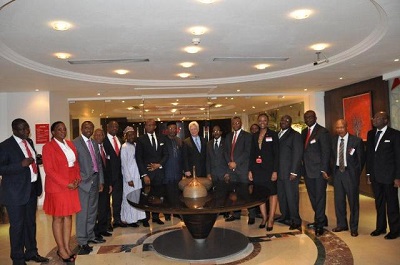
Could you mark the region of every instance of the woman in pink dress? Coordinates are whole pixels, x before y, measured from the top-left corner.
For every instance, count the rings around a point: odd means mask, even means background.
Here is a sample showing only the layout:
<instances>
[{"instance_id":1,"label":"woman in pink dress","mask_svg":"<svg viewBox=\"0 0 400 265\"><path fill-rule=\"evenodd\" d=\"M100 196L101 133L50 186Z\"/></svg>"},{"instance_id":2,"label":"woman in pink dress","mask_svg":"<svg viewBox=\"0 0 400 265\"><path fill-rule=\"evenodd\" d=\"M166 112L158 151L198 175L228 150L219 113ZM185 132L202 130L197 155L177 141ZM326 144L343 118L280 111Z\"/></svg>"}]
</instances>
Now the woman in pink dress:
<instances>
[{"instance_id":1,"label":"woman in pink dress","mask_svg":"<svg viewBox=\"0 0 400 265\"><path fill-rule=\"evenodd\" d=\"M73 262L77 256L71 250L69 245L72 227L72 215L80 211L81 207L77 188L80 181L80 170L77 158L77 152L72 142L65 140L67 132L65 124L61 120L52 124L51 129L52 137L51 141L44 145L43 150L43 164L46 175L45 182L45 196L43 208L45 213L53 216L52 226L53 234L58 248L57 255L65 262Z\"/></svg>"}]
</instances>

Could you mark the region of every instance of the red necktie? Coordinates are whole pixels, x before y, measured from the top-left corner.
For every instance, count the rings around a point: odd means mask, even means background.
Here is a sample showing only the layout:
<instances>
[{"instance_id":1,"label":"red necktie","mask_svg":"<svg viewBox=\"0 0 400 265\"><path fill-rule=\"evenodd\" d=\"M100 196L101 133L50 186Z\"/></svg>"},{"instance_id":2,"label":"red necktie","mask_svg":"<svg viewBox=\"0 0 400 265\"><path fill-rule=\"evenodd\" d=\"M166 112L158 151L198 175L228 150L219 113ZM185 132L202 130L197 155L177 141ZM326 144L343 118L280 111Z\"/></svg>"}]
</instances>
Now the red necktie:
<instances>
[{"instance_id":1,"label":"red necktie","mask_svg":"<svg viewBox=\"0 0 400 265\"><path fill-rule=\"evenodd\" d=\"M231 161L234 161L234 150L237 138L237 133L235 130L233 140L232 142L231 155L230 154Z\"/></svg>"},{"instance_id":2,"label":"red necktie","mask_svg":"<svg viewBox=\"0 0 400 265\"><path fill-rule=\"evenodd\" d=\"M308 131L305 143L304 142L304 147L305 149L308 145L308 144L310 137L311 133L311 129L309 127Z\"/></svg>"},{"instance_id":3,"label":"red necktie","mask_svg":"<svg viewBox=\"0 0 400 265\"><path fill-rule=\"evenodd\" d=\"M114 148L117 155L118 156L120 151L119 148L117 141L115 136L113 137L114 143Z\"/></svg>"},{"instance_id":4,"label":"red necktie","mask_svg":"<svg viewBox=\"0 0 400 265\"><path fill-rule=\"evenodd\" d=\"M100 146L101 156L104 166L106 165L106 159L104 149L102 143Z\"/></svg>"},{"instance_id":5,"label":"red necktie","mask_svg":"<svg viewBox=\"0 0 400 265\"><path fill-rule=\"evenodd\" d=\"M29 158L33 158L32 154L29 148L28 147L27 142L28 141L24 140L23 141L24 144ZM31 165L34 173L37 174L38 172L37 166L35 160L34 160Z\"/></svg>"}]
</instances>

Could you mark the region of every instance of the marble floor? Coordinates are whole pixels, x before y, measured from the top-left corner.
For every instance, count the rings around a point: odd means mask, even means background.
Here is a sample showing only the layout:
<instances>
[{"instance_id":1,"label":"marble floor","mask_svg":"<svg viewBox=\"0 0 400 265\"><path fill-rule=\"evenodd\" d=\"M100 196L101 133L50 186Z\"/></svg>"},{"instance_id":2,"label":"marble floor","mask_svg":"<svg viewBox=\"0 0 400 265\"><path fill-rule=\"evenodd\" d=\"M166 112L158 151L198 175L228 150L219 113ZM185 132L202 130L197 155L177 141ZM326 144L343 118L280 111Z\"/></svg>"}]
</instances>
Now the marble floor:
<instances>
[{"instance_id":1,"label":"marble floor","mask_svg":"<svg viewBox=\"0 0 400 265\"><path fill-rule=\"evenodd\" d=\"M316 238L313 230L307 228L306 223L313 221L313 212L305 189L301 186L300 199L300 211L303 222L302 230L290 231L287 225L276 223L272 232L257 228L261 219L257 219L255 225L247 226L247 216L242 216L241 220L226 223L220 215L214 227L226 228L241 232L249 239L249 244L244 250L237 254L219 260L188 261L176 260L164 257L153 250L152 243L161 234L180 229L184 225L179 219L173 218L164 225L152 224L149 229L142 226L138 228L119 228L115 229L112 237L105 238L106 242L102 244L94 245L94 251L88 255L79 255L75 261L76 265L87 265L91 264L104 265L144 264L148 265L175 264L244 264L248 265L259 264L347 264L378 264L391 265L400 264L400 238L393 240L385 240L383 236L373 237L369 235L375 226L375 212L373 199L360 195L361 208L360 213L359 237L351 237L348 231L337 233L330 232L332 228L336 226L332 188L328 186L327 195L327 215L329 219L329 225L326 232L323 236ZM51 217L45 215L40 209L37 216L38 231L37 236L39 253L50 258L50 264L62 264L55 253L56 247L51 230ZM8 224L0 224L0 265L12 264L9 258L9 249ZM228 242L219 242L223 244Z\"/></svg>"}]
</instances>

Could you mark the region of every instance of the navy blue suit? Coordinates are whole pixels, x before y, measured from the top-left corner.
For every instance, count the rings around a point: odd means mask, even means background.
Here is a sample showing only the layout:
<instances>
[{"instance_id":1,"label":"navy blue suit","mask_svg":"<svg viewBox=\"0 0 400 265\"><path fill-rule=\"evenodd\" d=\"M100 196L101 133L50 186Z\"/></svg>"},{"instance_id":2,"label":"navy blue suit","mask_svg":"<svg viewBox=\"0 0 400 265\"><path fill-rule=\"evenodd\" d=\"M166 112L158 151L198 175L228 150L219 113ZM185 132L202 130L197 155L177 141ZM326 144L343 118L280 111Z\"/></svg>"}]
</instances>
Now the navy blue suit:
<instances>
[{"instance_id":1,"label":"navy blue suit","mask_svg":"<svg viewBox=\"0 0 400 265\"><path fill-rule=\"evenodd\" d=\"M10 221L10 232L11 258L14 264L24 264L26 258L32 258L38 254L36 238L36 220L37 198L42 192L42 184L40 174L38 168L38 174L36 182L31 182L31 174L30 167L23 167L21 163L26 158L20 147L13 136L0 143L0 175L2 175L2 181L0 187L0 203L6 206ZM27 139L32 148L36 153L31 139Z\"/></svg>"}]
</instances>

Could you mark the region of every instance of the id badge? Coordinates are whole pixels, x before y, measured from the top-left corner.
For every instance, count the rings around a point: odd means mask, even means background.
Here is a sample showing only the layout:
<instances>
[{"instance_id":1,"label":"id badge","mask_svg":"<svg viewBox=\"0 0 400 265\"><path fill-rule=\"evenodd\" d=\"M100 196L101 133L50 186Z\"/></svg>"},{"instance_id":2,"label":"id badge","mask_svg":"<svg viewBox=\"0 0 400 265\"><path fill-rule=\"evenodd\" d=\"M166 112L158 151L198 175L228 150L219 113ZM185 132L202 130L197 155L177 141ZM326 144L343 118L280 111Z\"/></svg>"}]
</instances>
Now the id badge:
<instances>
[{"instance_id":1,"label":"id badge","mask_svg":"<svg viewBox=\"0 0 400 265\"><path fill-rule=\"evenodd\" d=\"M256 163L259 164L263 163L262 162L262 160L261 156L258 156L256 159Z\"/></svg>"}]
</instances>

